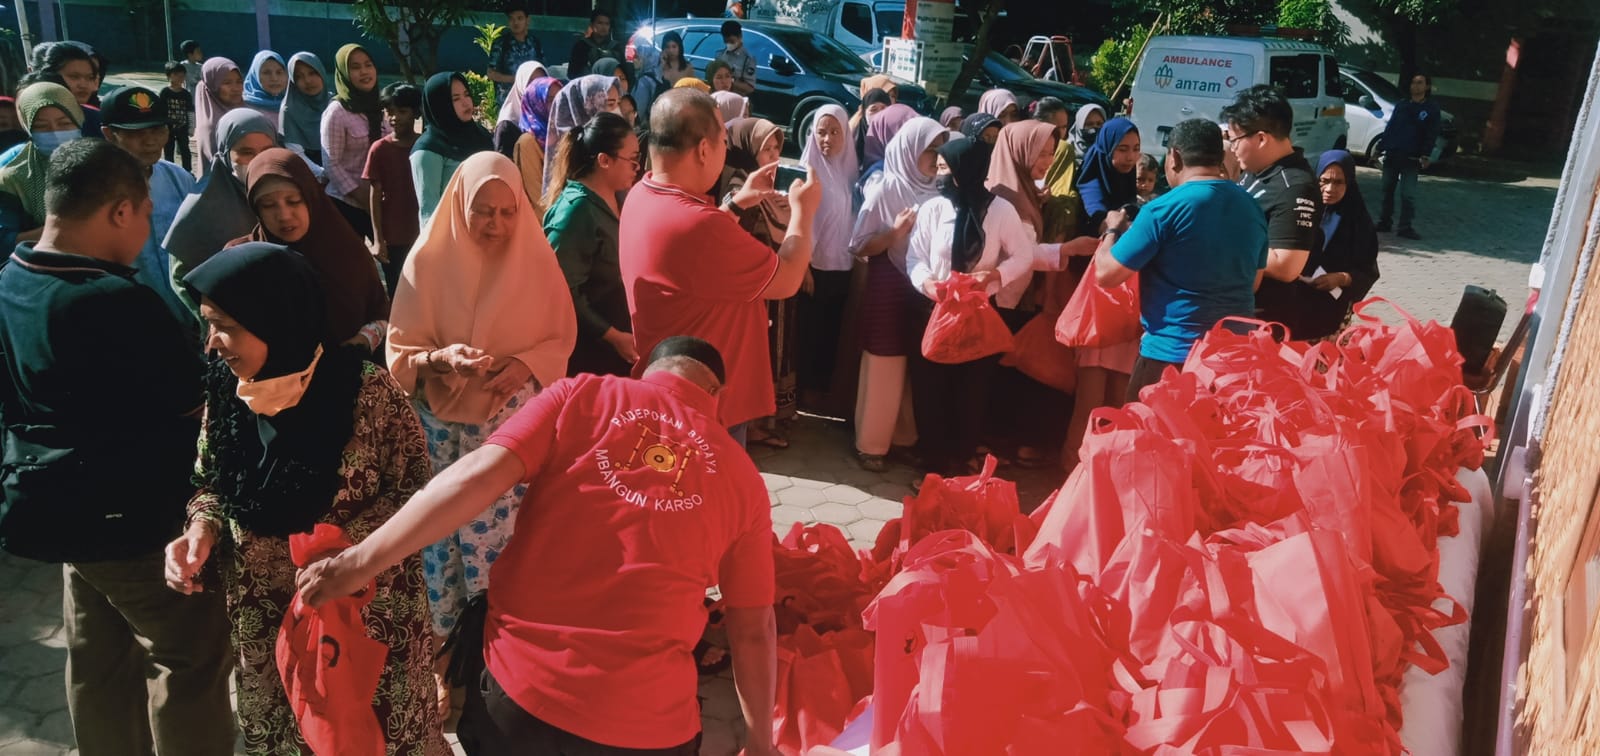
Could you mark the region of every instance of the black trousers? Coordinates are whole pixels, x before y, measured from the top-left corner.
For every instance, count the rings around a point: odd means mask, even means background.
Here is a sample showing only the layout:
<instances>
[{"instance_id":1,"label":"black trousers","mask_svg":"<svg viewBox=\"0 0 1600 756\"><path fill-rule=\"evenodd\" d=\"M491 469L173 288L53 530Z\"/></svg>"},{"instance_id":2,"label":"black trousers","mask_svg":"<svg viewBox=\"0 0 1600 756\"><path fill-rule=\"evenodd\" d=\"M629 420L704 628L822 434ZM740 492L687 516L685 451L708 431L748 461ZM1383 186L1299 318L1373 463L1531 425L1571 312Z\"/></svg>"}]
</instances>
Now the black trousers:
<instances>
[{"instance_id":1,"label":"black trousers","mask_svg":"<svg viewBox=\"0 0 1600 756\"><path fill-rule=\"evenodd\" d=\"M381 264L389 297L393 298L402 273L404 264L410 250L410 246L387 245L387 250L389 261Z\"/></svg>"},{"instance_id":2,"label":"black trousers","mask_svg":"<svg viewBox=\"0 0 1600 756\"><path fill-rule=\"evenodd\" d=\"M190 136L188 129L171 129L169 133L169 139L163 150L164 159L170 162L174 160L175 154L181 157L181 164L186 171L192 171L192 157L189 144Z\"/></svg>"},{"instance_id":3,"label":"black trousers","mask_svg":"<svg viewBox=\"0 0 1600 756\"><path fill-rule=\"evenodd\" d=\"M362 239L372 239L373 231L372 221L368 210L356 207L342 200L330 197L336 208Z\"/></svg>"},{"instance_id":4,"label":"black trousers","mask_svg":"<svg viewBox=\"0 0 1600 756\"><path fill-rule=\"evenodd\" d=\"M530 715L513 701L486 669L478 686L468 686L468 694L458 732L461 745L469 756L698 756L702 737L698 734L690 741L677 746L659 749L633 749L604 745L559 729Z\"/></svg>"},{"instance_id":5,"label":"black trousers","mask_svg":"<svg viewBox=\"0 0 1600 756\"><path fill-rule=\"evenodd\" d=\"M849 294L852 275L851 271L823 271L812 268L814 287L812 294L800 294L799 307L801 351L798 366L799 385L803 389L826 392L832 388L844 318L846 301Z\"/></svg>"},{"instance_id":6,"label":"black trousers","mask_svg":"<svg viewBox=\"0 0 1600 756\"><path fill-rule=\"evenodd\" d=\"M983 437L991 399L991 386L998 369L998 355L958 364L935 363L922 356L920 347L909 351L907 368L912 390L913 410L918 432L918 450L929 469L946 476L968 474L964 464L974 457ZM908 319L917 334L925 332L934 304L921 294L913 294L908 301Z\"/></svg>"},{"instance_id":7,"label":"black trousers","mask_svg":"<svg viewBox=\"0 0 1600 756\"><path fill-rule=\"evenodd\" d=\"M1143 388L1159 381L1167 367L1171 366L1181 371L1183 364L1150 359L1141 355L1136 361L1129 381L1125 398L1129 402L1138 401L1140 392Z\"/></svg>"}]
</instances>

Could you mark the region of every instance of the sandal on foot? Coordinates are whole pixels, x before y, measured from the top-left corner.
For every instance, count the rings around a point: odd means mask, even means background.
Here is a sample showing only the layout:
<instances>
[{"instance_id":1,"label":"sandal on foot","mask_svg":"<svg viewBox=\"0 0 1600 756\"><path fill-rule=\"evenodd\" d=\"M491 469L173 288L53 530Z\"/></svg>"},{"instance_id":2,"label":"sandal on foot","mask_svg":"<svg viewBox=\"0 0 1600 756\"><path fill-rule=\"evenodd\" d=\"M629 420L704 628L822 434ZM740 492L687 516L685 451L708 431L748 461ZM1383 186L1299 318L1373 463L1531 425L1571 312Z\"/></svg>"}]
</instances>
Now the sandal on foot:
<instances>
[{"instance_id":1,"label":"sandal on foot","mask_svg":"<svg viewBox=\"0 0 1600 756\"><path fill-rule=\"evenodd\" d=\"M869 454L858 452L857 457L858 464L862 469L870 472L879 473L886 471L888 466L886 458L882 455Z\"/></svg>"}]
</instances>

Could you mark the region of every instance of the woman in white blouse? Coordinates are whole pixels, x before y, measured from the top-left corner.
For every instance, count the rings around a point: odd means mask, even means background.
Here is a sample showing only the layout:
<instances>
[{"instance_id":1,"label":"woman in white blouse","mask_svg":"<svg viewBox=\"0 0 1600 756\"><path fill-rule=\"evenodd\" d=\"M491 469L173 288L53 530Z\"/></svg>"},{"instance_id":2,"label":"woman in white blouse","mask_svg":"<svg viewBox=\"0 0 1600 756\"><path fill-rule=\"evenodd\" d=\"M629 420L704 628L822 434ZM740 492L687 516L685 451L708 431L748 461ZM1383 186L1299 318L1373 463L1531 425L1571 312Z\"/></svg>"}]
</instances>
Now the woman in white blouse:
<instances>
[{"instance_id":1,"label":"woman in white blouse","mask_svg":"<svg viewBox=\"0 0 1600 756\"><path fill-rule=\"evenodd\" d=\"M998 306L1014 308L1023 296L1034 271L1060 269L1060 244L1040 244L1032 227L1019 214L1011 200L995 195L984 186L994 149L982 141L960 137L939 148L940 195L922 204L909 240L907 263L910 280L923 297L911 303L914 321L925 329L939 282L949 279L953 272L967 273L985 284ZM998 356L955 365L934 363L916 356L911 362L914 407L923 457L930 470L947 475L966 474L977 469L979 442L988 408L989 385L994 377Z\"/></svg>"}]
</instances>

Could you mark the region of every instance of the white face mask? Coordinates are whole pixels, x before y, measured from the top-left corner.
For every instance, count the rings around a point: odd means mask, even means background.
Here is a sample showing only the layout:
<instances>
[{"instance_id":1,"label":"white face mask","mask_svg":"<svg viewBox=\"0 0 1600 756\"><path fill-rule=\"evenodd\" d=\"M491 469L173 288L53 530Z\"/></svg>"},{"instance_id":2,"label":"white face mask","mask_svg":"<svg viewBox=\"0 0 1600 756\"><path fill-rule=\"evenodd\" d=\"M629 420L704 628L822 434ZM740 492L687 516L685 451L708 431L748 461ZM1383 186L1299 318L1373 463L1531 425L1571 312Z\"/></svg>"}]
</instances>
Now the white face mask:
<instances>
[{"instance_id":1,"label":"white face mask","mask_svg":"<svg viewBox=\"0 0 1600 756\"><path fill-rule=\"evenodd\" d=\"M233 163L233 174L242 185L247 185L248 173L248 164Z\"/></svg>"}]
</instances>

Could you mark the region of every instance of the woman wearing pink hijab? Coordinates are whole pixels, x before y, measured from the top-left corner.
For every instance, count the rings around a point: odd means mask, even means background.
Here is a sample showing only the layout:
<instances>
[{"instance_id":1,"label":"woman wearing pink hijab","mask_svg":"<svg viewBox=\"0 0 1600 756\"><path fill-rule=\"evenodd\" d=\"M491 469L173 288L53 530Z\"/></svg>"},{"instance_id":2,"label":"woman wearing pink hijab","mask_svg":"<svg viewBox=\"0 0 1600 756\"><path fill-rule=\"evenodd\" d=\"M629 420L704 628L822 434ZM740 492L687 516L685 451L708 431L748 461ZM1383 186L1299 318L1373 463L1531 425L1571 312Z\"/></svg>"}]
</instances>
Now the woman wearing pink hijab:
<instances>
[{"instance_id":1,"label":"woman wearing pink hijab","mask_svg":"<svg viewBox=\"0 0 1600 756\"><path fill-rule=\"evenodd\" d=\"M996 196L989 209L988 220L1012 228L1019 238L1015 252L1032 258L1029 271L1060 271L1059 246L1036 244L1043 237L1044 223L1041 209L1044 197L1036 182L1043 179L1054 160L1056 144L1055 126L1041 121L1027 120L1003 126L996 142L985 187ZM1005 426L1012 429L1017 441L1016 462L1026 468L1047 464L1043 449L1059 441L1071 411L1066 395L1032 379L1013 368L1002 368L994 396L1006 398L992 407ZM999 313L1014 333L1039 313L1040 305L1033 272L1005 283L996 298Z\"/></svg>"},{"instance_id":2,"label":"woman wearing pink hijab","mask_svg":"<svg viewBox=\"0 0 1600 756\"><path fill-rule=\"evenodd\" d=\"M195 93L195 134L203 175L208 173L217 149L216 123L228 112L244 105L244 83L240 68L228 58L214 57L203 63L201 80L197 85Z\"/></svg>"}]
</instances>

